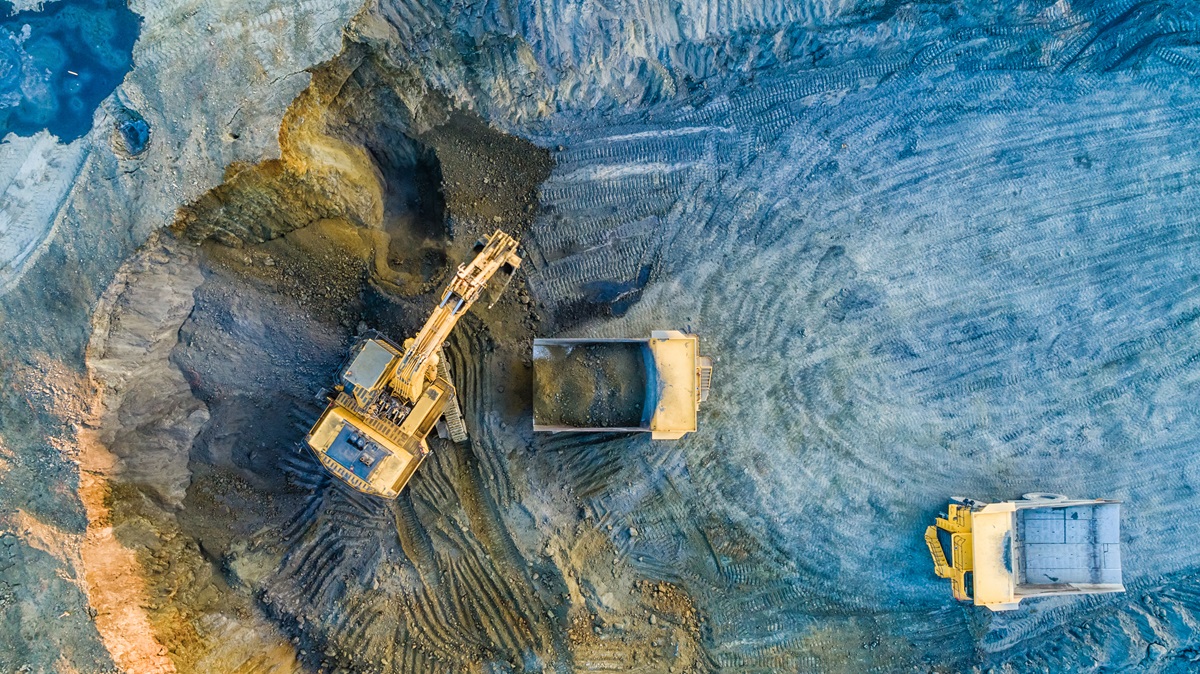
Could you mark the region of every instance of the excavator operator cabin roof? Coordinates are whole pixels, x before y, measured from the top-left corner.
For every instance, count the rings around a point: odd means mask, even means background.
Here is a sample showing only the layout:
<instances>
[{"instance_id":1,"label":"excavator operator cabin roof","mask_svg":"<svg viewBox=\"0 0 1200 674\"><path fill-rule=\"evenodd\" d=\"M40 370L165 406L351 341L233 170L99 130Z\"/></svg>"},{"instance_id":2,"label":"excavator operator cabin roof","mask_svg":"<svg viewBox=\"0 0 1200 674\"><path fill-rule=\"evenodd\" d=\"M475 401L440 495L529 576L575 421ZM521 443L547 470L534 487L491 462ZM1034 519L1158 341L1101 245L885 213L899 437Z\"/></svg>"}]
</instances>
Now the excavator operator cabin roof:
<instances>
[{"instance_id":1,"label":"excavator operator cabin roof","mask_svg":"<svg viewBox=\"0 0 1200 674\"><path fill-rule=\"evenodd\" d=\"M386 344L374 339L364 341L358 352L343 373L343 377L346 382L356 387L361 387L368 390L376 388L387 372L389 366L396 355Z\"/></svg>"}]
</instances>

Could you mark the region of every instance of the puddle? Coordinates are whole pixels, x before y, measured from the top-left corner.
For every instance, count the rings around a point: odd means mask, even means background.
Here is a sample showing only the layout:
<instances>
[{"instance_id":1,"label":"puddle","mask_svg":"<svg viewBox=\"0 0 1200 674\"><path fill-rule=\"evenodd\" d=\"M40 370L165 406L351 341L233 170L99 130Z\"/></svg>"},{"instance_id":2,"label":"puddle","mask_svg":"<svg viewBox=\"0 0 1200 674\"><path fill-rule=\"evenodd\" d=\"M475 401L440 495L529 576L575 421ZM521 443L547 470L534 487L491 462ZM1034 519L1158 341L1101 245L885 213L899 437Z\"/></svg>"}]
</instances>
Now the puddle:
<instances>
[{"instance_id":1,"label":"puddle","mask_svg":"<svg viewBox=\"0 0 1200 674\"><path fill-rule=\"evenodd\" d=\"M132 66L132 49L139 33L141 18L126 7L124 0L65 0L49 3L40 11L12 12L12 3L0 2L0 63L0 138L11 132L27 137L45 128L66 144L89 132L96 107L115 90Z\"/></svg>"}]
</instances>

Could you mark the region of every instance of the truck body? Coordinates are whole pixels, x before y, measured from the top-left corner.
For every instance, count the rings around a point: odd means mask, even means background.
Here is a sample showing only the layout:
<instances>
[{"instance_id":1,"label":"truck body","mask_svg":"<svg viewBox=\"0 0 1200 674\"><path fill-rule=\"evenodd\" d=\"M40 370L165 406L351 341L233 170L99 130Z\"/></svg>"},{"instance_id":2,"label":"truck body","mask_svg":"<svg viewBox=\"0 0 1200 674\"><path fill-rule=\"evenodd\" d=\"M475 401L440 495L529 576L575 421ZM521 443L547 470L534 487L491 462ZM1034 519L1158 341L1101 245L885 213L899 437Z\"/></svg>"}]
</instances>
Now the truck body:
<instances>
[{"instance_id":1,"label":"truck body","mask_svg":"<svg viewBox=\"0 0 1200 674\"><path fill-rule=\"evenodd\" d=\"M695 336L672 330L652 332L650 339L535 339L533 346L534 380L534 430L546 432L650 432L653 439L677 439L696 429L699 405L707 399L711 381L712 363L710 358L699 355L699 339Z\"/></svg>"},{"instance_id":2,"label":"truck body","mask_svg":"<svg viewBox=\"0 0 1200 674\"><path fill-rule=\"evenodd\" d=\"M1027 494L1023 499L990 504L955 496L944 515L926 530L925 539L934 562L936 575L950 580L954 598L997 611L1017 609L1021 600L1029 597L1124 592L1121 570L1120 541L1120 502L1109 500L1069 499L1059 495Z\"/></svg>"}]
</instances>

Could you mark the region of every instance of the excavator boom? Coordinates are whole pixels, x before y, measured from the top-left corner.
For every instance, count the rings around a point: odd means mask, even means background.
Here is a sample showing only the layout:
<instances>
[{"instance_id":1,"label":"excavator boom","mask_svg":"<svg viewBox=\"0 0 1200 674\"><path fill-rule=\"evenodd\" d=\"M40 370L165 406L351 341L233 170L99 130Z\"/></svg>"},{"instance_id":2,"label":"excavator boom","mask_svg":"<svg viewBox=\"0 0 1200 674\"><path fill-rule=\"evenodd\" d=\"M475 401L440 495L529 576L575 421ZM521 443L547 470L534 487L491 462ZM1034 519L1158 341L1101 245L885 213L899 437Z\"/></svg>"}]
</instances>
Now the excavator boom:
<instances>
[{"instance_id":1,"label":"excavator boom","mask_svg":"<svg viewBox=\"0 0 1200 674\"><path fill-rule=\"evenodd\" d=\"M516 255L517 241L499 230L476 243L477 256L469 263L460 266L438 305L415 337L407 340L403 350L380 334L370 335L356 344L343 371L337 393L306 438L307 445L330 472L356 490L386 498L396 498L430 451L425 440L456 393L443 364L439 375L439 352L454 326L479 297L490 278L501 269L515 270L522 260Z\"/></svg>"},{"instance_id":2,"label":"excavator boom","mask_svg":"<svg viewBox=\"0 0 1200 674\"><path fill-rule=\"evenodd\" d=\"M415 401L433 379L437 363L437 354L458 321L480 296L488 280L501 268L507 266L512 270L519 266L521 258L516 255L517 241L498 229L493 235L477 243L478 254L470 263L461 265L439 303L415 338L406 343L406 350L400 362L392 384L397 394Z\"/></svg>"}]
</instances>

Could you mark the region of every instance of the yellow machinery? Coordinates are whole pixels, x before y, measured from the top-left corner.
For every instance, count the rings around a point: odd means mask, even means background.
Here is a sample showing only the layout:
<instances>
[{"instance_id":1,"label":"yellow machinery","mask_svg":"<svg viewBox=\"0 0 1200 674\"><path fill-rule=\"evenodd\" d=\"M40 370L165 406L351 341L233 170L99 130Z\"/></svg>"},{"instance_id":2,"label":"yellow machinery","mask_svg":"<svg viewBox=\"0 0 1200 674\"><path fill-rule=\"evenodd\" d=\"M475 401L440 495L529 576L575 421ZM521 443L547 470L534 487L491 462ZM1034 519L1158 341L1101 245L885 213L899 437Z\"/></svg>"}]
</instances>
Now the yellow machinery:
<instances>
[{"instance_id":1,"label":"yellow machinery","mask_svg":"<svg viewBox=\"0 0 1200 674\"><path fill-rule=\"evenodd\" d=\"M488 280L502 268L510 272L520 265L516 240L499 230L476 244L477 256L468 264L461 265L439 303L416 336L405 341L403 350L379 335L370 336L355 345L334 397L305 439L325 468L350 486L362 492L391 499L397 496L429 453L426 438L453 400L455 391L439 352L454 326L480 296ZM465 430L451 425L451 435L465 436Z\"/></svg>"},{"instance_id":2,"label":"yellow machinery","mask_svg":"<svg viewBox=\"0 0 1200 674\"><path fill-rule=\"evenodd\" d=\"M535 339L533 346L534 376L534 430L548 432L650 432L655 440L674 440L696 430L699 406L708 398L712 373L712 359L699 355L699 340L697 336L674 330L652 331L650 339Z\"/></svg>"},{"instance_id":3,"label":"yellow machinery","mask_svg":"<svg viewBox=\"0 0 1200 674\"><path fill-rule=\"evenodd\" d=\"M1119 502L1107 500L1075 500L1053 494L1026 494L1023 499L990 504L956 496L945 514L926 530L925 539L934 562L936 576L949 579L954 597L996 611L1017 609L1022 598L1038 596L1124 592L1121 575Z\"/></svg>"}]
</instances>

